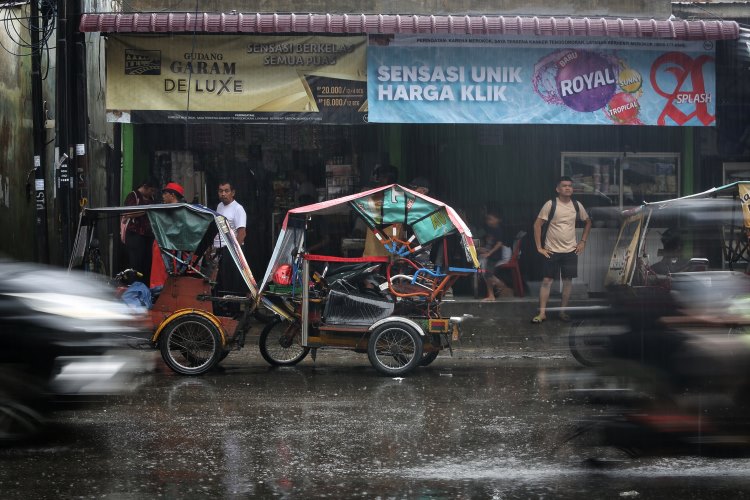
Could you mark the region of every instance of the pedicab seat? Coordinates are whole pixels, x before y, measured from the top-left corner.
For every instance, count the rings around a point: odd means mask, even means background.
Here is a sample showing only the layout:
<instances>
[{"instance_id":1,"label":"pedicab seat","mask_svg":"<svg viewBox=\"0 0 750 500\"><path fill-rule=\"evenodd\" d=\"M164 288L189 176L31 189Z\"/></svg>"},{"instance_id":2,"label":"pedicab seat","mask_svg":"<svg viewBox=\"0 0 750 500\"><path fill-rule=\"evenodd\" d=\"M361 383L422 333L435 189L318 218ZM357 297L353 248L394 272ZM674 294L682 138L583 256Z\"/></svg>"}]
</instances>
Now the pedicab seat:
<instances>
[{"instance_id":1,"label":"pedicab seat","mask_svg":"<svg viewBox=\"0 0 750 500\"><path fill-rule=\"evenodd\" d=\"M324 322L328 325L344 324L358 326L369 326L381 319L391 316L394 310L394 302L380 299L373 297L341 292L337 290L331 290L328 295L323 315Z\"/></svg>"}]
</instances>

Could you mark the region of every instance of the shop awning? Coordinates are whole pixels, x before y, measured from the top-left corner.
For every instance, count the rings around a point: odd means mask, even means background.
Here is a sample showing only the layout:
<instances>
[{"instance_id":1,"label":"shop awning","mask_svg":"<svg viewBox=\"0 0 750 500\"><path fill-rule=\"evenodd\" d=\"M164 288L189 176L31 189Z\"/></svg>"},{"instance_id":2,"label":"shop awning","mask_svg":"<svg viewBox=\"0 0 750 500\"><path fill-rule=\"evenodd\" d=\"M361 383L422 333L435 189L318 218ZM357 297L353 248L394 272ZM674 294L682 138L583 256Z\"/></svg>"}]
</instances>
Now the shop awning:
<instances>
[{"instance_id":1,"label":"shop awning","mask_svg":"<svg viewBox=\"0 0 750 500\"><path fill-rule=\"evenodd\" d=\"M738 39L740 26L734 21L716 20L685 20L625 19L574 17L553 17L485 15L437 15L262 13L99 13L82 15L79 27L81 32L126 33L248 33L344 34L444 34L568 36L655 38L689 40L715 40Z\"/></svg>"}]
</instances>

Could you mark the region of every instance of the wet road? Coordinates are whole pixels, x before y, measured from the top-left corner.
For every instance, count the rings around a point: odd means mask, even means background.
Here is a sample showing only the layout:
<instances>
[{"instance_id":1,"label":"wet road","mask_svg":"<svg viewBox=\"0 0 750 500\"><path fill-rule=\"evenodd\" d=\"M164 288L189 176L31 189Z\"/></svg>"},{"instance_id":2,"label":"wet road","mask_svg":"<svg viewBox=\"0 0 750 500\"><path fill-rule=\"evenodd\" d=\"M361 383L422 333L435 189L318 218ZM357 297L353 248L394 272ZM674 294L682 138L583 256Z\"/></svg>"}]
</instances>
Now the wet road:
<instances>
[{"instance_id":1,"label":"wet road","mask_svg":"<svg viewBox=\"0 0 750 500\"><path fill-rule=\"evenodd\" d=\"M459 358L440 358L431 365L402 380L379 376L368 364L366 355L328 351L319 353L316 365L309 358L296 368L269 369L251 347L229 356L221 370L196 379L176 376L157 363L155 371L142 375L140 390L100 406L57 413L55 433L45 441L0 451L0 488L3 498L153 498L157 497L300 498L750 498L750 459L654 458L632 460L604 469L593 469L582 462L588 451L560 443L581 408L570 404L545 382L579 369L568 355L476 356L463 352Z\"/></svg>"}]
</instances>

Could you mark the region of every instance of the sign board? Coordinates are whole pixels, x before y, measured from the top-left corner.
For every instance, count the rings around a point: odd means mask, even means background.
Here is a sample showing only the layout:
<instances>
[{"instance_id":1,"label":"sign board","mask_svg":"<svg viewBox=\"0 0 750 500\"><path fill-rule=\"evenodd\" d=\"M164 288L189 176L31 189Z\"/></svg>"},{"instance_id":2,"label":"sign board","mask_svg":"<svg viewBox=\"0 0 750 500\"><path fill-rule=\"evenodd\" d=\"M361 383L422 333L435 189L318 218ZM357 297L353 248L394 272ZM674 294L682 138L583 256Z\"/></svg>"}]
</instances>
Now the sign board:
<instances>
[{"instance_id":1,"label":"sign board","mask_svg":"<svg viewBox=\"0 0 750 500\"><path fill-rule=\"evenodd\" d=\"M716 118L715 65L715 50L713 41L536 36L531 37L416 34L412 35L370 35L367 55L369 121L385 123L456 123L714 126Z\"/></svg>"},{"instance_id":2,"label":"sign board","mask_svg":"<svg viewBox=\"0 0 750 500\"><path fill-rule=\"evenodd\" d=\"M134 123L360 123L365 122L366 78L366 37L208 35L122 36L109 37L107 43L107 79L106 104L108 121Z\"/></svg>"}]
</instances>

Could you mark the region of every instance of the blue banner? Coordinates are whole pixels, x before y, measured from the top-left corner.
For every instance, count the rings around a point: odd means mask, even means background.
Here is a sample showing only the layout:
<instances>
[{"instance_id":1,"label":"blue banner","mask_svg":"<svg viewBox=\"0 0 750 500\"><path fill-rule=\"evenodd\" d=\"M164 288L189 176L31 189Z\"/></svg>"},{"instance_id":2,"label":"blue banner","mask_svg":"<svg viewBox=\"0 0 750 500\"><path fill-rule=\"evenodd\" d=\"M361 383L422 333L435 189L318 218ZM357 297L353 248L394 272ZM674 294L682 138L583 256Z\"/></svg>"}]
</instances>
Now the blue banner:
<instances>
[{"instance_id":1,"label":"blue banner","mask_svg":"<svg viewBox=\"0 0 750 500\"><path fill-rule=\"evenodd\" d=\"M507 37L418 34L414 35L370 35L368 49L368 121L383 123L581 124L613 125L714 126L716 113L715 74L715 50L713 41L683 41L679 40L571 37Z\"/></svg>"}]
</instances>

